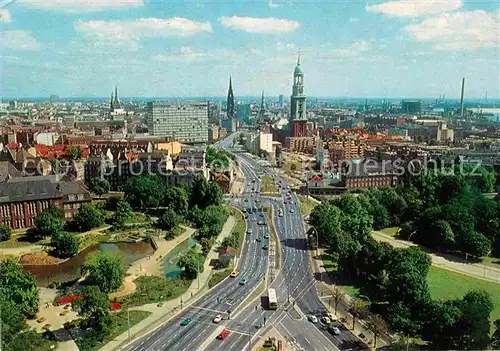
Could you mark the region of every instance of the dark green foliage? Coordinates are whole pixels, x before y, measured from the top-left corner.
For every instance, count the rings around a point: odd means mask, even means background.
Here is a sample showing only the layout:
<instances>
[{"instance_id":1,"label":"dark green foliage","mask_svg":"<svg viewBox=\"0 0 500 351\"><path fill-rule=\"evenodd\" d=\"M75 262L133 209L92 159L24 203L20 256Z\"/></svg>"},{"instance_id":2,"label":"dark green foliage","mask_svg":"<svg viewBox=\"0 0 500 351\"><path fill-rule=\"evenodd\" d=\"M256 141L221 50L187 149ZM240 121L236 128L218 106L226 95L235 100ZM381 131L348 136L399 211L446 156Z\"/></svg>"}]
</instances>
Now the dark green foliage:
<instances>
[{"instance_id":1,"label":"dark green foliage","mask_svg":"<svg viewBox=\"0 0 500 351\"><path fill-rule=\"evenodd\" d=\"M36 217L34 223L35 231L36 235L44 237L52 235L62 230L63 226L62 218L60 210L56 206L51 206Z\"/></svg>"},{"instance_id":2,"label":"dark green foliage","mask_svg":"<svg viewBox=\"0 0 500 351\"><path fill-rule=\"evenodd\" d=\"M72 301L73 309L77 311L84 319L84 326L87 328L92 328L94 332L99 333L104 336L108 333L110 325L110 320L109 316L110 304L107 294L102 292L97 286L86 286L81 290L80 294L83 298L82 300L76 299Z\"/></svg>"},{"instance_id":3,"label":"dark green foliage","mask_svg":"<svg viewBox=\"0 0 500 351\"><path fill-rule=\"evenodd\" d=\"M10 301L20 308L21 313L26 316L34 316L38 311L39 298L38 297L38 290L35 277L32 274L24 272L19 264L11 260L5 260L0 262L0 297L5 301Z\"/></svg>"},{"instance_id":4,"label":"dark green foliage","mask_svg":"<svg viewBox=\"0 0 500 351\"><path fill-rule=\"evenodd\" d=\"M118 198L118 199L114 205L115 207L115 211L112 217L113 224L114 224L119 227L123 227L127 220L128 220L132 217L133 213L132 209L128 202L127 202L122 198Z\"/></svg>"},{"instance_id":5,"label":"dark green foliage","mask_svg":"<svg viewBox=\"0 0 500 351\"><path fill-rule=\"evenodd\" d=\"M165 186L161 178L155 174L150 176L133 177L124 185L124 190L125 198L133 208L145 209L146 208L156 208L161 205L165 191Z\"/></svg>"},{"instance_id":6,"label":"dark green foliage","mask_svg":"<svg viewBox=\"0 0 500 351\"><path fill-rule=\"evenodd\" d=\"M177 264L179 267L184 269L184 276L189 279L193 279L196 278L197 274L203 272L204 268L204 256L200 253L199 253L193 248L185 253L179 260Z\"/></svg>"},{"instance_id":7,"label":"dark green foliage","mask_svg":"<svg viewBox=\"0 0 500 351\"><path fill-rule=\"evenodd\" d=\"M189 203L189 197L188 193L185 188L179 187L168 187L164 194L163 202L163 206L167 207L172 210L179 215L184 216L187 214Z\"/></svg>"},{"instance_id":8,"label":"dark green foliage","mask_svg":"<svg viewBox=\"0 0 500 351\"><path fill-rule=\"evenodd\" d=\"M108 181L105 179L98 177L97 177L90 179L90 180L87 185L88 185L89 189L95 194L99 196L101 196L108 193L110 189L110 185Z\"/></svg>"},{"instance_id":9,"label":"dark green foliage","mask_svg":"<svg viewBox=\"0 0 500 351\"><path fill-rule=\"evenodd\" d=\"M190 190L190 199L189 203L191 208L196 206L203 209L209 206L213 205L217 206L222 204L223 196L223 192L217 184L213 182L208 182L203 176L199 175L194 179L192 186Z\"/></svg>"},{"instance_id":10,"label":"dark green foliage","mask_svg":"<svg viewBox=\"0 0 500 351\"><path fill-rule=\"evenodd\" d=\"M168 231L169 230L173 229L177 224L181 223L182 219L183 218L179 215L173 210L169 208L168 208L163 215L159 218L158 223L159 226L163 229Z\"/></svg>"},{"instance_id":11,"label":"dark green foliage","mask_svg":"<svg viewBox=\"0 0 500 351\"><path fill-rule=\"evenodd\" d=\"M84 263L81 268L82 274L88 273L87 279L90 284L98 286L103 292L111 292L117 290L120 286L125 275L125 266L123 254L116 252L104 252L98 251L87 256Z\"/></svg>"},{"instance_id":12,"label":"dark green foliage","mask_svg":"<svg viewBox=\"0 0 500 351\"><path fill-rule=\"evenodd\" d=\"M10 227L5 224L0 224L0 241L6 241L10 239L12 231Z\"/></svg>"},{"instance_id":13,"label":"dark green foliage","mask_svg":"<svg viewBox=\"0 0 500 351\"><path fill-rule=\"evenodd\" d=\"M70 233L66 232L59 232L52 236L50 245L54 248L53 252L57 257L64 258L68 258L72 257L78 253L79 247L79 239L74 235Z\"/></svg>"},{"instance_id":14,"label":"dark green foliage","mask_svg":"<svg viewBox=\"0 0 500 351\"><path fill-rule=\"evenodd\" d=\"M83 232L88 231L94 228L96 228L104 224L104 214L98 209L94 205L88 204L84 204L77 212L74 217L73 223L76 230Z\"/></svg>"}]
</instances>

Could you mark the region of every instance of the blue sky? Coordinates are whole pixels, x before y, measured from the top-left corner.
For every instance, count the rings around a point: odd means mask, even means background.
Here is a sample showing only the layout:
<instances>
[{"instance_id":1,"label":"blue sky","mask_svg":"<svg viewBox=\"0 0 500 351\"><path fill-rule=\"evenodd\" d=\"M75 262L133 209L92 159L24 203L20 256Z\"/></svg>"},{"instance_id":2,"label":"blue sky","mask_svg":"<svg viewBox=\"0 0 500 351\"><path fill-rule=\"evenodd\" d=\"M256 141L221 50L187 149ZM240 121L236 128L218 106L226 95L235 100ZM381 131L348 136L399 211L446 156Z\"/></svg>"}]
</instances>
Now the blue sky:
<instances>
[{"instance_id":1,"label":"blue sky","mask_svg":"<svg viewBox=\"0 0 500 351\"><path fill-rule=\"evenodd\" d=\"M263 89L267 95L290 95L293 71L298 49L302 52L302 66L305 73L306 93L311 96L384 97L436 97L441 94L451 97L459 97L461 77L466 77L466 95L470 97L500 97L500 10L495 0L472 1L462 0L338 1L246 1L88 0L0 0L1 95L5 97L30 97L54 94L62 96L108 96L117 83L122 96L221 96L226 94L229 74L233 77L235 96L259 95Z\"/></svg>"}]
</instances>

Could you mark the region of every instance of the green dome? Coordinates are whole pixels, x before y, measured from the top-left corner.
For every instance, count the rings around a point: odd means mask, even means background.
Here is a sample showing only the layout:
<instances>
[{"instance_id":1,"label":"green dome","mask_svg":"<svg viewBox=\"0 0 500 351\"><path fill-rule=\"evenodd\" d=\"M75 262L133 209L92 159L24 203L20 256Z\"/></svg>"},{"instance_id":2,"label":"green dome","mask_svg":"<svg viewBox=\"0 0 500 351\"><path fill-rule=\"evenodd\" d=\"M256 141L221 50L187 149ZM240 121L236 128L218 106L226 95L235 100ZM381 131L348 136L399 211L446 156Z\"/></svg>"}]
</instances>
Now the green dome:
<instances>
[{"instance_id":1,"label":"green dome","mask_svg":"<svg viewBox=\"0 0 500 351\"><path fill-rule=\"evenodd\" d=\"M295 68L294 73L295 75L299 74L302 75L303 73L301 68L298 64Z\"/></svg>"}]
</instances>

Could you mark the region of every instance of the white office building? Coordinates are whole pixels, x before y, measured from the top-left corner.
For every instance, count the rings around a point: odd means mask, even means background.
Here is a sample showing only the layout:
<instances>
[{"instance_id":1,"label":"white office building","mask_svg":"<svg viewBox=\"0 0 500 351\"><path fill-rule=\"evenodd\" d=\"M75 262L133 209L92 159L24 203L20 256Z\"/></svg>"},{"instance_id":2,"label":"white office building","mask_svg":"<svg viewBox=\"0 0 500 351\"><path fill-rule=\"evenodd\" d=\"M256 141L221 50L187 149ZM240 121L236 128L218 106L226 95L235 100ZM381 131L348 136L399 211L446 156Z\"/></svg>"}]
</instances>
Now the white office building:
<instances>
[{"instance_id":1,"label":"white office building","mask_svg":"<svg viewBox=\"0 0 500 351\"><path fill-rule=\"evenodd\" d=\"M166 137L172 137L180 142L191 143L204 143L208 142L208 114L209 106L208 102L184 102L180 103L170 102L148 102L147 109L147 122L150 135Z\"/></svg>"}]
</instances>

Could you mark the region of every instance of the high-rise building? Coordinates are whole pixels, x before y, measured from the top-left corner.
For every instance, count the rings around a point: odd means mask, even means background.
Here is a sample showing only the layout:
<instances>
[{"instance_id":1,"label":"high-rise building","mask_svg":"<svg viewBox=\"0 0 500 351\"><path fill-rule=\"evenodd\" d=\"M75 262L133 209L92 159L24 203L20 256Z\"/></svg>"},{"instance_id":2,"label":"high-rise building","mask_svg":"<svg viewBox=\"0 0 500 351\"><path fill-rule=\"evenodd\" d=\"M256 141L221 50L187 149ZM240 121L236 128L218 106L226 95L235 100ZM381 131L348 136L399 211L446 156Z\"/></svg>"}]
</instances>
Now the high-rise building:
<instances>
[{"instance_id":1,"label":"high-rise building","mask_svg":"<svg viewBox=\"0 0 500 351\"><path fill-rule=\"evenodd\" d=\"M203 143L208 142L208 112L209 106L208 102L185 102L181 103L167 102L148 102L147 107L147 121L149 133L154 136L166 136L171 137L182 142L191 143Z\"/></svg>"},{"instance_id":2,"label":"high-rise building","mask_svg":"<svg viewBox=\"0 0 500 351\"><path fill-rule=\"evenodd\" d=\"M421 110L421 101L419 100L403 100L401 106L402 112L408 114L420 114Z\"/></svg>"},{"instance_id":3,"label":"high-rise building","mask_svg":"<svg viewBox=\"0 0 500 351\"><path fill-rule=\"evenodd\" d=\"M262 91L261 103L260 107L259 114L260 117L264 117L265 113L265 104L264 91Z\"/></svg>"},{"instance_id":4,"label":"high-rise building","mask_svg":"<svg viewBox=\"0 0 500 351\"><path fill-rule=\"evenodd\" d=\"M284 106L284 97L283 95L279 95L279 104L280 108L283 108Z\"/></svg>"},{"instance_id":5,"label":"high-rise building","mask_svg":"<svg viewBox=\"0 0 500 351\"><path fill-rule=\"evenodd\" d=\"M230 76L229 85L229 86L227 98L227 117L232 119L233 117L234 119L234 96L232 86L232 80Z\"/></svg>"},{"instance_id":6,"label":"high-rise building","mask_svg":"<svg viewBox=\"0 0 500 351\"><path fill-rule=\"evenodd\" d=\"M291 111L290 117L291 127L291 137L303 137L307 136L307 126L306 103L306 98L304 90L304 75L302 70L300 66L300 52L299 52L297 64L294 70L293 86L292 90L292 94L290 99Z\"/></svg>"}]
</instances>

